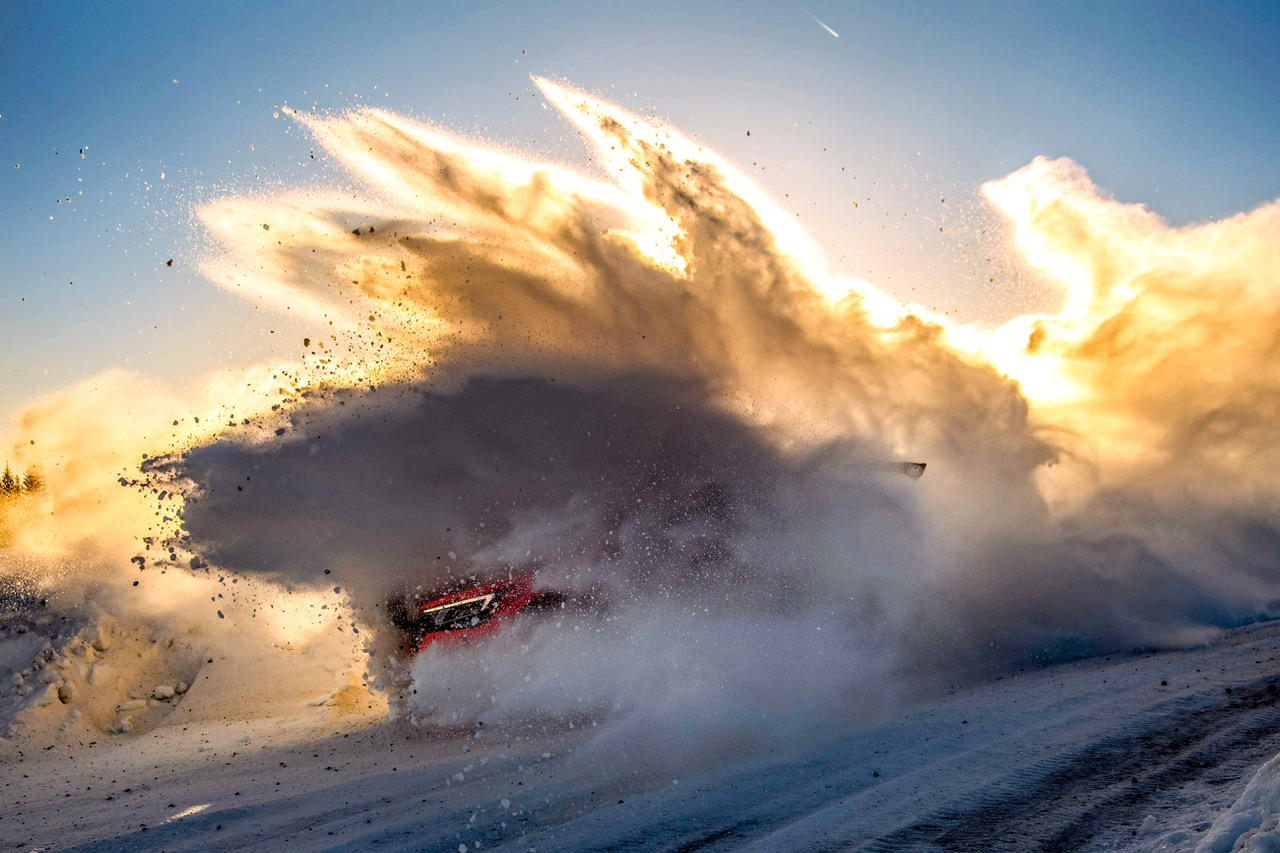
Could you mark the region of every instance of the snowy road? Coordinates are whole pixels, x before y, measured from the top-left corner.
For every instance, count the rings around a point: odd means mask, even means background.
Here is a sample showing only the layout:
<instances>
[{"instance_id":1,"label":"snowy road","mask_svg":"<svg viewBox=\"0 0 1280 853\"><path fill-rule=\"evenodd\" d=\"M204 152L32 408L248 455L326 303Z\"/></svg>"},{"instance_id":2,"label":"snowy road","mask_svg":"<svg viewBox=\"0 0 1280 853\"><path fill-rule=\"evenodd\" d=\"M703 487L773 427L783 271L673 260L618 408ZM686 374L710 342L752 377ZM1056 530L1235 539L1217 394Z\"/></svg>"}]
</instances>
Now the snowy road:
<instances>
[{"instance_id":1,"label":"snowy road","mask_svg":"<svg viewBox=\"0 0 1280 853\"><path fill-rule=\"evenodd\" d=\"M92 851L215 850L567 851L866 850L987 850L1192 849L1214 816L1236 799L1258 765L1280 751L1280 625L1237 631L1202 649L1084 661L1009 676L950 694L798 752L768 753L685 778L633 770L629 758L592 745L584 730L511 729L428 731L379 722L313 741L271 722L234 723L188 731L170 724L132 740L47 750L0 767L0 788L7 802L0 828L7 849Z\"/></svg>"}]
</instances>

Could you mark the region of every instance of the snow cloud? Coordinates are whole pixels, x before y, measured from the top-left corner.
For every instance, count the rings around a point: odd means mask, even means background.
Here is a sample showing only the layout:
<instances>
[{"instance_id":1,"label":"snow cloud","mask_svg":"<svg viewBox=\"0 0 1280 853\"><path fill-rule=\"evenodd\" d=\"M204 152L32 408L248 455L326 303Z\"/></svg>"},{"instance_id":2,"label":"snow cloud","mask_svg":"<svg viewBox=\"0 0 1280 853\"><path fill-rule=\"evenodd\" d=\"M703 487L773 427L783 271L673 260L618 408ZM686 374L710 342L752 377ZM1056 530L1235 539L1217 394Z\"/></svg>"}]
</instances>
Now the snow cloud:
<instances>
[{"instance_id":1,"label":"snow cloud","mask_svg":"<svg viewBox=\"0 0 1280 853\"><path fill-rule=\"evenodd\" d=\"M731 749L779 736L804 736L873 711L907 685L966 671L1139 645L1181 644L1278 609L1276 370L1279 205L1211 224L1175 230L1141 207L1106 199L1072 162L1041 160L983 188L1025 257L1067 288L1062 313L1020 317L993 331L959 328L915 306L895 306L867 283L831 277L802 231L730 164L669 128L546 79L541 93L582 132L609 182L515 155L382 110L297 118L361 185L213 200L200 217L225 250L203 265L213 282L314 323L300 359L210 384L226 393L211 417L116 378L106 406L88 387L30 411L22 436L66 502L61 518L86 518L74 544L40 526L22 546L32 552L53 542L77 566L113 566L103 583L126 583L142 535L174 548L175 572L223 574L291 594L338 596L324 626L362 626L379 661L398 653L383 609L388 596L533 568L542 587L596 594L608 606L526 625L481 647L423 655L394 688L420 719L509 718L548 713L599 724L632 746L658 731ZM143 491L116 486L143 451L149 454ZM928 474L913 483L895 469L901 460L927 461ZM88 458L92 470L53 461ZM160 490L174 511L155 513Z\"/></svg>"}]
</instances>

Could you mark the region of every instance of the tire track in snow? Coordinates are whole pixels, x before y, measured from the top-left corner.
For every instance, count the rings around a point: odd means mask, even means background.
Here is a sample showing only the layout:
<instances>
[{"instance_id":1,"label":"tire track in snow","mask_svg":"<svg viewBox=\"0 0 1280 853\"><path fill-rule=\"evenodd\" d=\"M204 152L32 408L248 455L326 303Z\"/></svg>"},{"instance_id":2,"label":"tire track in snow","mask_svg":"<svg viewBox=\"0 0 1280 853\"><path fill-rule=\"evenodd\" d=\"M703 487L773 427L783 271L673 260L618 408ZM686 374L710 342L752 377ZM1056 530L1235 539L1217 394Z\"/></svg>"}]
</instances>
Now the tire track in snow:
<instances>
[{"instance_id":1,"label":"tire track in snow","mask_svg":"<svg viewBox=\"0 0 1280 853\"><path fill-rule=\"evenodd\" d=\"M1131 836L1132 828L1182 786L1195 780L1213 784L1239 781L1251 769L1280 751L1280 689L1271 676L1220 695L1226 700L1196 707L1192 696L1175 704L1168 713L1133 731L1117 734L1077 752L1029 766L981 792L858 848L873 853L912 850L1018 850L1077 851L1106 839L1113 844Z\"/></svg>"}]
</instances>

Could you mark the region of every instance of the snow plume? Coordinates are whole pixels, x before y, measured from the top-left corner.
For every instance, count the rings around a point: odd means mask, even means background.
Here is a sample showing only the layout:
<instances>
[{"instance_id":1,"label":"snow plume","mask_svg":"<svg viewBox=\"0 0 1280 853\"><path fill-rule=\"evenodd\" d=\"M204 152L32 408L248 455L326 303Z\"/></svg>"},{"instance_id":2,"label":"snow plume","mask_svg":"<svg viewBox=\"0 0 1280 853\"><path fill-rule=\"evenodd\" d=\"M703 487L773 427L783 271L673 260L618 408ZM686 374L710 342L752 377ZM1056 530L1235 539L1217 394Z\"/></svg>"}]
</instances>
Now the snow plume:
<instances>
[{"instance_id":1,"label":"snow plume","mask_svg":"<svg viewBox=\"0 0 1280 853\"><path fill-rule=\"evenodd\" d=\"M225 200L206 209L206 222L231 251L209 264L211 279L316 318L306 357L340 377L284 404L291 422L279 442L218 442L193 450L183 468L202 489L184 519L197 547L215 566L341 589L371 619L390 592L533 566L542 585L573 590L603 587L611 608L606 621L526 644L512 636L489 647L498 658L470 669L462 656L433 656L419 664L416 702L423 714L481 713L449 700L486 671L503 687L466 689L510 710L539 708L687 719L752 721L744 737L865 711L885 698L869 676L894 664L909 628L924 621L936 547L962 537L1045 523L1032 474L1053 452L1027 423L1027 407L1012 382L947 344L943 327L911 315L894 316L866 284L841 285L824 274L802 234L733 168L680 135L543 80L543 92L585 132L615 185L492 150L379 110L304 120L327 152L365 181L367 197L340 192ZM900 476L895 463L920 457L934 466L920 484Z\"/></svg>"},{"instance_id":2,"label":"snow plume","mask_svg":"<svg viewBox=\"0 0 1280 853\"><path fill-rule=\"evenodd\" d=\"M1122 574L1123 559L1104 571L1125 584L1158 566L1171 576L1152 590L1153 602L1195 587L1199 608L1178 610L1210 623L1247 612L1249 603L1274 614L1276 569L1280 555L1280 423L1275 416L1280 395L1280 373L1274 357L1280 344L1280 203L1216 222L1173 229L1141 205L1123 204L1102 195L1075 163L1042 159L982 189L1012 225L1017 246L1028 260L1064 284L1066 301L1059 315L1019 317L991 335L985 354L1019 381L1038 422L1054 425L1060 464L1037 473L1041 489L1059 521L1057 528L1097 546L1143 548L1142 571Z\"/></svg>"},{"instance_id":3,"label":"snow plume","mask_svg":"<svg viewBox=\"0 0 1280 853\"><path fill-rule=\"evenodd\" d=\"M1280 341L1280 239L1280 203L1226 220L1179 229L1171 228L1141 205L1126 205L1102 196L1075 163L1039 159L1020 171L984 187L985 194L1013 224L1018 246L1031 263L1047 270L1067 287L1066 308L1058 315L1020 318L1008 327L1025 334L1017 353L1035 361L1022 386L1042 417L1089 437L1100 482L1108 486L1157 475L1166 485L1189 488L1216 504L1275 494L1280 463L1275 412L1280 395L1280 367L1274 356ZM1016 361L1007 368L1019 377Z\"/></svg>"},{"instance_id":4,"label":"snow plume","mask_svg":"<svg viewBox=\"0 0 1280 853\"><path fill-rule=\"evenodd\" d=\"M162 463L190 447L219 439L239 412L262 410L268 367L245 372L214 372L187 393L176 394L137 374L112 370L34 403L23 414L8 458L39 471L45 484L40 492L8 500L3 532L9 547L0 548L0 614L13 615L25 632L35 609L34 632L57 647L84 649L104 635L118 638L98 654L111 680L97 683L87 698L82 678L79 698L56 707L64 713L81 710L97 721L119 702L152 690L156 671L186 670L188 657L213 664L202 672L200 686L186 698L184 722L289 714L288 700L333 694L352 686L364 662L354 635L334 632L341 619L318 592L291 593L249 577L229 578L211 572L180 529L185 497ZM123 655L119 637L141 638L148 655ZM0 726L7 724L16 708L0 697ZM45 731L39 714L16 728ZM172 657L167 666L152 661L158 648L160 658Z\"/></svg>"},{"instance_id":5,"label":"snow plume","mask_svg":"<svg viewBox=\"0 0 1280 853\"><path fill-rule=\"evenodd\" d=\"M533 568L541 586L588 596L606 606L525 622L479 646L427 652L414 663L403 706L419 720L556 718L604 727L627 750L666 731L666 754L742 748L772 737L805 736L876 710L905 673L930 677L1084 652L1191 641L1223 625L1270 613L1278 593L1273 406L1277 207L1194 229L1171 229L1143 209L1103 199L1072 163L1040 161L985 188L1025 256L1068 288L1061 314L1019 318L991 332L955 327L918 308L896 306L865 282L830 277L799 227L728 163L671 130L561 85L538 79L542 94L583 132L603 179L520 157L382 110L297 118L361 185L215 200L201 218L225 249L203 267L220 286L314 323L299 362L259 368L201 430L160 441L145 474L177 491L171 575L229 578L277 591L273 604L308 595L311 629L392 637L383 609L390 595ZM107 525L122 538L103 561L118 566L147 518L128 516ZM236 594L207 603L249 624L268 608ZM926 460L929 473L913 483L895 470L901 460ZM379 639L369 646L384 661L404 653ZM121 438L127 457L152 441Z\"/></svg>"},{"instance_id":6,"label":"snow plume","mask_svg":"<svg viewBox=\"0 0 1280 853\"><path fill-rule=\"evenodd\" d=\"M390 592L447 588L469 578L536 569L539 585L593 600L597 607L545 616L479 647L423 657L405 706L420 720L496 719L556 710L588 718L615 711L680 718L684 725L750 717L748 731L802 724L793 711L842 708L864 712L885 702L883 693L860 694L855 685L887 667L896 627L906 623L921 554L905 532L913 525L914 484L856 445L831 445L805 452L779 450L768 432L722 410L701 382L651 373L607 373L566 382L540 377L476 377L450 393L395 386L347 399L353 413L297 413L294 440L265 448L216 443L193 450L183 464L188 476L203 484L202 495L189 504L184 523L215 566L266 574L290 585L331 585L348 595L370 624L388 631L379 614Z\"/></svg>"}]
</instances>

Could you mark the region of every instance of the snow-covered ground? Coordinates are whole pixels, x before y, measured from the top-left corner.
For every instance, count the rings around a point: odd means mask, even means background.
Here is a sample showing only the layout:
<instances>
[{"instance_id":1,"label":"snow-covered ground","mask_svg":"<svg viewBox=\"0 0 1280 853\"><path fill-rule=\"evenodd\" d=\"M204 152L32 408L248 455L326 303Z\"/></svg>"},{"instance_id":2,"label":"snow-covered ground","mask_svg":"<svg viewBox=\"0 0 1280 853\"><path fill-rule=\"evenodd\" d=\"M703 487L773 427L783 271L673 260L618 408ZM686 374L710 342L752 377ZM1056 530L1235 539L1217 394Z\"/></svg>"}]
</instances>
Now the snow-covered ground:
<instances>
[{"instance_id":1,"label":"snow-covered ground","mask_svg":"<svg viewBox=\"0 0 1280 853\"><path fill-rule=\"evenodd\" d=\"M91 639L82 652L52 658L22 680L40 687L19 697L11 672L43 646L32 631L4 639L5 707L16 714L0 767L0 835L7 850L539 850L1102 850L1270 850L1279 842L1280 764L1267 762L1280 751L1280 624L1239 629L1202 648L1084 660L946 689L875 722L850 721L846 731L796 748L768 750L682 777L663 770L681 762L608 745L608 719L533 718L461 727L413 726L385 715L385 702L369 691L340 701L276 701L269 712L203 713L225 661L195 663L191 689L171 698L142 700L135 731L107 731L120 712L79 707L92 685L63 703L53 673L108 664L148 683L160 661L186 660L162 637L131 637L119 626L95 649L98 624L72 634ZM122 650L145 666L128 670Z\"/></svg>"}]
</instances>

